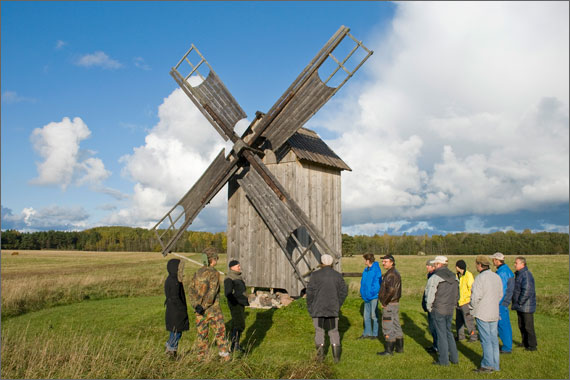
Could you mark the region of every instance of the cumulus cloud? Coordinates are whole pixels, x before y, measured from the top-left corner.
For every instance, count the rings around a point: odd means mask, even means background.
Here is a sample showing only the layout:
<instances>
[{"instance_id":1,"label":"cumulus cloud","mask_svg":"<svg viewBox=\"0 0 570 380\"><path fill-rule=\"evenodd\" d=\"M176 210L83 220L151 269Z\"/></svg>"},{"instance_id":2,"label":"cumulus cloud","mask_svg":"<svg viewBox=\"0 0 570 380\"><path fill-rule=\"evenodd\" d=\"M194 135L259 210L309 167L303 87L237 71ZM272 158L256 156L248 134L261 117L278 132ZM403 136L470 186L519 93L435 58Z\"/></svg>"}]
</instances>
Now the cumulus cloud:
<instances>
[{"instance_id":1,"label":"cumulus cloud","mask_svg":"<svg viewBox=\"0 0 570 380\"><path fill-rule=\"evenodd\" d=\"M103 162L98 158L90 157L80 160L80 143L89 137L91 132L81 118L76 117L72 120L65 116L61 122L52 122L41 128L37 128L32 132L31 139L35 151L42 157L43 161L37 164L38 176L30 182L37 185L52 185L59 186L64 190L73 182L79 186L84 184L97 185L107 178L111 173L104 168Z\"/></svg>"},{"instance_id":2,"label":"cumulus cloud","mask_svg":"<svg viewBox=\"0 0 570 380\"><path fill-rule=\"evenodd\" d=\"M144 145L134 148L132 153L124 156L119 160L124 164L123 175L135 182L129 206L110 215L104 222L110 224L121 224L151 227L184 195L202 174L225 145L223 140L181 89L176 89L163 101L158 110L159 121L146 136ZM193 223L192 228L196 230L208 226L215 228L225 224L226 206L226 193L223 189Z\"/></svg>"},{"instance_id":3,"label":"cumulus cloud","mask_svg":"<svg viewBox=\"0 0 570 380\"><path fill-rule=\"evenodd\" d=\"M354 170L343 174L343 224L347 226L407 219L414 220L444 216L496 214L538 209L545 205L567 203L569 190L568 102L569 84L569 48L568 3L516 2L465 3L443 2L397 2L397 11L389 32L382 36L372 37L369 43L375 53L365 65L369 77L344 89L317 116L310 125L326 129L339 137L327 142Z\"/></svg>"},{"instance_id":4,"label":"cumulus cloud","mask_svg":"<svg viewBox=\"0 0 570 380\"><path fill-rule=\"evenodd\" d=\"M105 53L101 51L96 51L95 53L89 54L84 55L78 58L75 62L76 65L86 67L101 67L105 69L117 69L122 67L123 65L119 62L111 58Z\"/></svg>"},{"instance_id":5,"label":"cumulus cloud","mask_svg":"<svg viewBox=\"0 0 570 380\"><path fill-rule=\"evenodd\" d=\"M28 231L30 232L44 230L80 230L88 227L89 214L81 207L63 207L54 205L37 210L31 207L25 208L18 214L14 214L12 210L2 206L2 229L16 229L22 231Z\"/></svg>"}]
</instances>

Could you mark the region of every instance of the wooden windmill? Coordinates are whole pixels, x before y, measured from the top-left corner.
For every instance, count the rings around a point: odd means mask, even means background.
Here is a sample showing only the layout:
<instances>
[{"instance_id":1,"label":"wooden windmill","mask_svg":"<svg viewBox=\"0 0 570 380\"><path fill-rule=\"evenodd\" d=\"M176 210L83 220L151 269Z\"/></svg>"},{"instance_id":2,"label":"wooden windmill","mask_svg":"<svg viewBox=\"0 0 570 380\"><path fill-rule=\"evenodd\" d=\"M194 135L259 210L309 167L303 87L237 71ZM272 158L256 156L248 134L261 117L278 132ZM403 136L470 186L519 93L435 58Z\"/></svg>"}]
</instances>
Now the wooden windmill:
<instances>
[{"instance_id":1,"label":"wooden windmill","mask_svg":"<svg viewBox=\"0 0 570 380\"><path fill-rule=\"evenodd\" d=\"M153 228L162 247L162 252L164 256L172 251L176 242L200 212L227 182L231 182L233 190L239 186L281 249L291 268L285 268L293 274L298 284L293 293L305 287L310 274L320 262L321 254L327 253L334 257L336 267L340 269L341 250L333 249L317 227L262 160L265 155L277 156L287 142L350 78L373 53L351 35L347 27L341 26L266 114L259 112L241 137L234 132L235 123L247 116L200 52L192 45L190 49L170 72L181 88L225 140L231 140L234 146L226 157L224 148L193 186ZM344 59L334 56L343 40L349 43L352 48L343 53ZM324 81L319 75L319 69L332 66L331 72ZM206 65L210 72L205 76L200 73L201 65ZM193 51L200 61L193 63L188 57ZM190 83L197 76L203 81L194 86ZM267 257L263 259L270 262L275 258ZM242 266L247 268L247 263L242 262ZM187 75L184 68L190 70ZM336 81L335 87L330 86Z\"/></svg>"}]
</instances>

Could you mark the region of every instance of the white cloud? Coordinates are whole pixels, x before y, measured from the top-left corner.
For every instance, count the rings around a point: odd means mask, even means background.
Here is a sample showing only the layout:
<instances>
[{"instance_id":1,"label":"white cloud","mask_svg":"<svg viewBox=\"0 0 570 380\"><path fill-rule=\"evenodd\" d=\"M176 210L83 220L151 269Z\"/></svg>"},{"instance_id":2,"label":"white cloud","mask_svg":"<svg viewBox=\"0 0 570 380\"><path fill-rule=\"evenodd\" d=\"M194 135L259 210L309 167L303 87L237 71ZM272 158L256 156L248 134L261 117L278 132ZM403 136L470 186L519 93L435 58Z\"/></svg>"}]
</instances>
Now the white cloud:
<instances>
[{"instance_id":1,"label":"white cloud","mask_svg":"<svg viewBox=\"0 0 570 380\"><path fill-rule=\"evenodd\" d=\"M223 140L181 89L175 89L161 104L158 111L159 121L150 131L145 140L145 145L134 148L133 153L123 156L120 160L124 165L123 174L134 182L134 190L129 207L117 211L107 218L103 223L152 227L190 188L202 174L225 145ZM201 214L193 223L193 230L203 225L203 219L216 214L213 224L225 223L226 192L223 188L206 209L214 209Z\"/></svg>"},{"instance_id":2,"label":"white cloud","mask_svg":"<svg viewBox=\"0 0 570 380\"><path fill-rule=\"evenodd\" d=\"M364 73L357 73L355 80L327 105L311 123L334 132L339 138L327 142L354 170L343 174L343 221L349 225L397 220L473 214L480 215L506 213L521 210L536 210L545 205L568 202L569 184L568 108L569 76L568 3L544 2L399 2L390 33L369 42L375 53L364 66L370 77L363 83Z\"/></svg>"},{"instance_id":3,"label":"white cloud","mask_svg":"<svg viewBox=\"0 0 570 380\"><path fill-rule=\"evenodd\" d=\"M142 57L136 57L132 59L135 66L136 67L146 71L151 70L151 67L147 64L146 63Z\"/></svg>"},{"instance_id":4,"label":"white cloud","mask_svg":"<svg viewBox=\"0 0 570 380\"><path fill-rule=\"evenodd\" d=\"M75 64L79 66L88 67L101 67L107 69L117 69L122 67L123 65L119 62L111 58L105 53L101 51L97 51L92 54L87 54L80 57L76 60Z\"/></svg>"},{"instance_id":5,"label":"white cloud","mask_svg":"<svg viewBox=\"0 0 570 380\"><path fill-rule=\"evenodd\" d=\"M68 43L62 40L57 40L56 42L55 49L57 50L61 50L64 46L68 45L66 44Z\"/></svg>"},{"instance_id":6,"label":"white cloud","mask_svg":"<svg viewBox=\"0 0 570 380\"><path fill-rule=\"evenodd\" d=\"M64 207L53 205L37 210L32 207L25 208L18 214L14 215L11 209L2 207L2 229L15 229L30 232L42 230L80 230L88 227L89 214L83 208L78 206L72 207Z\"/></svg>"},{"instance_id":7,"label":"white cloud","mask_svg":"<svg viewBox=\"0 0 570 380\"><path fill-rule=\"evenodd\" d=\"M540 231L554 232L565 233L569 233L569 226L567 225L557 225L548 223L544 223L540 225L544 228Z\"/></svg>"},{"instance_id":8,"label":"white cloud","mask_svg":"<svg viewBox=\"0 0 570 380\"><path fill-rule=\"evenodd\" d=\"M485 225L485 221L479 217L474 216L465 221L465 226L464 231L470 233L481 233L485 234L497 231L505 232L510 230L515 231L515 228L512 226L503 226L499 227L495 226L489 227Z\"/></svg>"},{"instance_id":9,"label":"white cloud","mask_svg":"<svg viewBox=\"0 0 570 380\"><path fill-rule=\"evenodd\" d=\"M9 104L25 102L34 103L37 101L34 98L26 97L18 95L16 92L12 91L4 91L2 94L2 102Z\"/></svg>"},{"instance_id":10,"label":"white cloud","mask_svg":"<svg viewBox=\"0 0 570 380\"><path fill-rule=\"evenodd\" d=\"M61 122L52 122L41 128L36 128L32 133L31 138L35 151L43 158L43 162L37 163L38 176L30 182L37 185L55 185L61 187L64 191L73 181L79 186L85 184L98 185L111 174L104 167L103 162L98 158L89 157L81 161L79 158L80 154L80 143L89 137L91 132L81 118L76 117L72 120L65 116Z\"/></svg>"}]
</instances>

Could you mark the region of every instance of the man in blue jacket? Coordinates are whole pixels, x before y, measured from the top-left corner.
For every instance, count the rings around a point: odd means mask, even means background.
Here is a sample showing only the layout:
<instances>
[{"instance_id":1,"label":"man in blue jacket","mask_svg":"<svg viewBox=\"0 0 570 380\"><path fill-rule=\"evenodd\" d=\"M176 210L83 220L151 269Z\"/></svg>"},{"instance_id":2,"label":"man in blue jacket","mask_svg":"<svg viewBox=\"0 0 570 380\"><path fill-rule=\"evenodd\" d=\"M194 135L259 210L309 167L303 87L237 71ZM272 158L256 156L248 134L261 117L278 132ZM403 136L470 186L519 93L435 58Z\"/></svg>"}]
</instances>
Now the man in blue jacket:
<instances>
[{"instance_id":1,"label":"man in blue jacket","mask_svg":"<svg viewBox=\"0 0 570 380\"><path fill-rule=\"evenodd\" d=\"M378 264L375 260L374 254L370 253L365 253L363 257L365 261L365 268L362 275L360 287L360 292L361 296L364 301L364 333L357 339L374 339L378 338L378 320L377 316L378 304L378 295L382 280L382 275Z\"/></svg>"},{"instance_id":2,"label":"man in blue jacket","mask_svg":"<svg viewBox=\"0 0 570 380\"><path fill-rule=\"evenodd\" d=\"M521 334L524 347L528 351L537 351L537 341L534 326L534 319L533 315L536 310L536 299L535 282L533 276L526 266L526 259L523 257L517 257L515 260L515 284L512 301L512 309L517 311L518 320L518 324Z\"/></svg>"},{"instance_id":3,"label":"man in blue jacket","mask_svg":"<svg viewBox=\"0 0 570 380\"><path fill-rule=\"evenodd\" d=\"M503 295L499 305L500 319L498 322L498 335L502 342L502 346L500 349L500 354L510 354L512 351L512 329L510 321L509 310L508 308L511 301L514 288L514 274L504 262L505 258L503 254L499 252L497 252L491 256L493 263L496 268L496 274L498 274L501 279L503 287Z\"/></svg>"}]
</instances>

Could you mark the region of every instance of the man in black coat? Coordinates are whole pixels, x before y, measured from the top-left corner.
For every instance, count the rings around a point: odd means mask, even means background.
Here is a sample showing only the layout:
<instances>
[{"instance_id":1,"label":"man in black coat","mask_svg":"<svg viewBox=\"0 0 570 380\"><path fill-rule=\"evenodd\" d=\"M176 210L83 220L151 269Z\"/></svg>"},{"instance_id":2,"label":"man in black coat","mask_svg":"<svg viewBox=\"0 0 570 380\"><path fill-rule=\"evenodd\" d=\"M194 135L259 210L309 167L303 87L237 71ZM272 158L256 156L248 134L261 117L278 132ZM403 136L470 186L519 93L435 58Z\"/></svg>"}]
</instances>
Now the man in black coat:
<instances>
[{"instance_id":1,"label":"man in black coat","mask_svg":"<svg viewBox=\"0 0 570 380\"><path fill-rule=\"evenodd\" d=\"M166 330L170 332L170 336L166 344L166 353L172 357L176 357L177 350L179 341L182 335L182 331L189 331L189 320L187 310L187 306L185 293L182 281L183 275L184 263L181 263L179 259L170 259L167 264L168 276L164 284L164 289L166 298L165 302L166 310L165 314Z\"/></svg>"},{"instance_id":2,"label":"man in black coat","mask_svg":"<svg viewBox=\"0 0 570 380\"><path fill-rule=\"evenodd\" d=\"M229 307L231 314L231 328L230 339L231 343L230 352L237 351L243 352L244 350L240 346L239 340L240 342L241 335L245 328L245 306L249 306L248 299L246 293L246 286L244 280L242 279L241 266L238 260L231 260L229 263L229 271L224 281L224 293L227 298Z\"/></svg>"},{"instance_id":3,"label":"man in black coat","mask_svg":"<svg viewBox=\"0 0 570 380\"><path fill-rule=\"evenodd\" d=\"M321 256L321 269L313 272L310 278L306 293L306 298L308 310L313 320L313 324L315 328L315 341L317 352L317 360L322 361L324 357L325 330L328 330L334 361L335 363L339 362L341 353L341 345L338 325L340 309L348 294L348 288L341 274L336 271L332 268L333 262L332 256L325 254Z\"/></svg>"}]
</instances>

